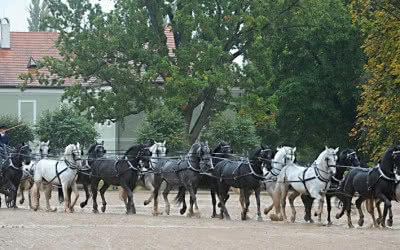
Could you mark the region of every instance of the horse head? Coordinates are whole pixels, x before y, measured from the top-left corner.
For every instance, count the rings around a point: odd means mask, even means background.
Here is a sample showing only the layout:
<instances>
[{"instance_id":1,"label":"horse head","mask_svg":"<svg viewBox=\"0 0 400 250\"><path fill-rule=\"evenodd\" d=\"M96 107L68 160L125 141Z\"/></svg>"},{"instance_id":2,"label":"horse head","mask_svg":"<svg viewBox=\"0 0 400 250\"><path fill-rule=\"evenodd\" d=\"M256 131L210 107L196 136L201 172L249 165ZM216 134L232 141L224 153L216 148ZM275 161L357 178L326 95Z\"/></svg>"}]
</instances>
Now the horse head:
<instances>
[{"instance_id":1,"label":"horse head","mask_svg":"<svg viewBox=\"0 0 400 250\"><path fill-rule=\"evenodd\" d=\"M267 169L272 169L271 160L272 162L272 150L269 146L265 145L260 145L253 154L250 158L249 160L253 167L256 167L258 170L262 172L262 169L263 167Z\"/></svg>"},{"instance_id":2,"label":"horse head","mask_svg":"<svg viewBox=\"0 0 400 250\"><path fill-rule=\"evenodd\" d=\"M82 163L81 158L82 153L79 142L76 144L72 144L68 145L65 149L64 155L65 159L69 161L73 165L79 167L77 168L81 168L82 167Z\"/></svg>"},{"instance_id":3,"label":"horse head","mask_svg":"<svg viewBox=\"0 0 400 250\"><path fill-rule=\"evenodd\" d=\"M166 141L162 142L155 142L149 149L152 154L152 157L165 157L167 154Z\"/></svg>"},{"instance_id":4,"label":"horse head","mask_svg":"<svg viewBox=\"0 0 400 250\"><path fill-rule=\"evenodd\" d=\"M23 162L27 165L29 165L31 161L31 150L28 144L23 143L18 145L17 144L16 151L16 155L20 162L25 161Z\"/></svg>"},{"instance_id":5,"label":"horse head","mask_svg":"<svg viewBox=\"0 0 400 250\"><path fill-rule=\"evenodd\" d=\"M49 143L49 139L47 142L41 141L39 147L40 154L41 158L47 158L50 151Z\"/></svg>"},{"instance_id":6,"label":"horse head","mask_svg":"<svg viewBox=\"0 0 400 250\"><path fill-rule=\"evenodd\" d=\"M327 168L329 174L334 175L336 172L336 163L338 158L337 153L339 149L340 148L332 149L334 148L329 148L326 146L324 151L322 151L315 162L318 165L316 166L321 166Z\"/></svg>"},{"instance_id":7,"label":"horse head","mask_svg":"<svg viewBox=\"0 0 400 250\"><path fill-rule=\"evenodd\" d=\"M135 167L140 163L138 162L142 162L144 168L149 168L150 163L150 159L152 155L151 151L149 150L149 146L144 144L139 144L131 146L127 151L126 150L125 157L131 162L132 162Z\"/></svg>"},{"instance_id":8,"label":"horse head","mask_svg":"<svg viewBox=\"0 0 400 250\"><path fill-rule=\"evenodd\" d=\"M269 172L273 171L273 175L278 175L280 171L285 165L290 164L295 162L296 156L296 147L293 148L288 146L284 146L282 147L278 147L277 150L276 154L274 156L271 164L266 164L266 170ZM266 174L266 173L267 172L263 173ZM273 170L276 169L275 171Z\"/></svg>"},{"instance_id":9,"label":"horse head","mask_svg":"<svg viewBox=\"0 0 400 250\"><path fill-rule=\"evenodd\" d=\"M88 159L91 160L92 160L103 157L106 153L106 151L104 147L104 141L101 142L103 143L100 143L96 141L96 142L89 146L88 153Z\"/></svg>"},{"instance_id":10,"label":"horse head","mask_svg":"<svg viewBox=\"0 0 400 250\"><path fill-rule=\"evenodd\" d=\"M208 144L208 141L204 142L201 142L197 152L200 160L200 169L203 171L210 171L214 169L214 166L212 160L211 151Z\"/></svg>"},{"instance_id":11,"label":"horse head","mask_svg":"<svg viewBox=\"0 0 400 250\"><path fill-rule=\"evenodd\" d=\"M392 151L391 156L392 156L393 164L392 169L393 167L393 172L398 175L400 175L400 145L396 145L392 147Z\"/></svg>"},{"instance_id":12,"label":"horse head","mask_svg":"<svg viewBox=\"0 0 400 250\"><path fill-rule=\"evenodd\" d=\"M337 161L338 165L347 166L359 167L361 164L359 160L356 152L352 149L343 149L339 154L338 159ZM344 173L346 170L346 168L344 167L337 167L336 170L335 178L340 181L343 177Z\"/></svg>"},{"instance_id":13,"label":"horse head","mask_svg":"<svg viewBox=\"0 0 400 250\"><path fill-rule=\"evenodd\" d=\"M223 140L220 141L220 142L213 151L212 154L213 156L221 158L228 158L233 154L233 150L230 142L227 142Z\"/></svg>"}]
</instances>

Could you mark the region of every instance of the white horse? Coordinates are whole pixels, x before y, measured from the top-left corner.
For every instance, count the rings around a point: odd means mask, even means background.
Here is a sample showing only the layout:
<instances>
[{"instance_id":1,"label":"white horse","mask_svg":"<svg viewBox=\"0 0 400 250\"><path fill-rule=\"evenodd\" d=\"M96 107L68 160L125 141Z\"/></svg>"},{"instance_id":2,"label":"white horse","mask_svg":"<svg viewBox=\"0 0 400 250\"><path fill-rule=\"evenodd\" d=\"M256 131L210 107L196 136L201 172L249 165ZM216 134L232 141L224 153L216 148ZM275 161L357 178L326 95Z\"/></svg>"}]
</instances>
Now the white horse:
<instances>
[{"instance_id":1,"label":"white horse","mask_svg":"<svg viewBox=\"0 0 400 250\"><path fill-rule=\"evenodd\" d=\"M28 195L29 207L32 208L31 195L31 189L33 186L33 174L36 163L37 165L38 159L31 161L32 162L28 165L23 165L23 175L20 183L19 190L19 194L21 195L20 204L23 204L25 200L24 191L28 191ZM42 141L39 143L39 147L40 159L43 159L48 157L49 149L49 141L46 142Z\"/></svg>"},{"instance_id":2,"label":"white horse","mask_svg":"<svg viewBox=\"0 0 400 250\"><path fill-rule=\"evenodd\" d=\"M152 154L152 156L150 160L151 168L152 168L157 165L157 164L161 158L166 157L167 151L166 145L166 141L162 142L155 142L150 148L149 146L149 150ZM151 169L149 173L144 173L143 177L142 178L145 187L151 192L149 198L144 201L145 206L149 204L153 198L154 196L153 192L154 190L154 173L150 172L152 171ZM125 189L120 189L120 199L127 203L127 193L123 190ZM159 189L164 189L166 185L167 184L163 183L161 188ZM146 171L146 168L142 170Z\"/></svg>"},{"instance_id":3,"label":"white horse","mask_svg":"<svg viewBox=\"0 0 400 250\"><path fill-rule=\"evenodd\" d=\"M35 167L34 176L33 196L34 200L33 209L36 211L39 207L39 188L42 183L45 184L45 192L47 211L56 211L56 209L51 209L49 201L51 197L52 185L61 185L65 199L64 204L64 210L67 212L73 212L73 208L79 196L76 182L78 169L82 167L81 156L81 151L79 143L75 144L70 144L65 148L64 157L59 160L43 159L40 160ZM72 204L68 194L68 188L71 187L75 195L75 198Z\"/></svg>"},{"instance_id":4,"label":"white horse","mask_svg":"<svg viewBox=\"0 0 400 250\"><path fill-rule=\"evenodd\" d=\"M270 169L266 168L263 169L265 178L265 187L268 194L272 197L273 197L273 193L275 189L276 183L277 178L281 171L286 165L294 163L295 159L295 157L296 147L292 148L293 147L284 146L282 147L278 147L277 150L278 150L273 159L271 163L271 167ZM270 206L264 209L264 214L267 215L273 207L273 203Z\"/></svg>"},{"instance_id":5,"label":"white horse","mask_svg":"<svg viewBox=\"0 0 400 250\"><path fill-rule=\"evenodd\" d=\"M282 220L287 222L287 218L285 209L286 203L286 197L290 187L292 187L293 191L289 198L289 202L292 210L291 222L294 222L296 218L296 211L294 205L295 198L301 194L307 194L318 201L319 201L319 207L317 215L322 214L324 200L326 192L330 185L330 180L332 175L335 174L338 148L334 149L326 147L324 151L323 151L309 168L305 168L295 164L290 164L284 167L278 177L277 182L273 196L275 210L276 214L271 214L270 217L272 221ZM282 207L282 215L281 212L281 205Z\"/></svg>"}]
</instances>

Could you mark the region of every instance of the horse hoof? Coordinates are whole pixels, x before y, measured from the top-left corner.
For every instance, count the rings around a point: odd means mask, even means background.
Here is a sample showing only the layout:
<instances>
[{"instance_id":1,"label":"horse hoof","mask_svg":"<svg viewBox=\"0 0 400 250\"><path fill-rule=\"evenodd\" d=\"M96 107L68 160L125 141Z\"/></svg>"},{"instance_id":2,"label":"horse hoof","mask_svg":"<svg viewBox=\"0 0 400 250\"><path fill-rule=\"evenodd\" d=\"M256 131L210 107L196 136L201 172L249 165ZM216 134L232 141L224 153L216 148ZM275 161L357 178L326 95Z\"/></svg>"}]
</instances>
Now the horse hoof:
<instances>
[{"instance_id":1,"label":"horse hoof","mask_svg":"<svg viewBox=\"0 0 400 250\"><path fill-rule=\"evenodd\" d=\"M393 223L393 220L389 219L387 221L387 226L392 227Z\"/></svg>"},{"instance_id":2,"label":"horse hoof","mask_svg":"<svg viewBox=\"0 0 400 250\"><path fill-rule=\"evenodd\" d=\"M83 208L88 204L85 202L81 202L80 205L81 208Z\"/></svg>"},{"instance_id":3,"label":"horse hoof","mask_svg":"<svg viewBox=\"0 0 400 250\"><path fill-rule=\"evenodd\" d=\"M355 227L351 224L348 224L349 229L351 229Z\"/></svg>"},{"instance_id":4,"label":"horse hoof","mask_svg":"<svg viewBox=\"0 0 400 250\"><path fill-rule=\"evenodd\" d=\"M263 220L262 216L258 216L257 221L259 222L263 222Z\"/></svg>"},{"instance_id":5,"label":"horse hoof","mask_svg":"<svg viewBox=\"0 0 400 250\"><path fill-rule=\"evenodd\" d=\"M310 218L309 223L313 224L315 222L313 221L315 220L311 219Z\"/></svg>"},{"instance_id":6,"label":"horse hoof","mask_svg":"<svg viewBox=\"0 0 400 250\"><path fill-rule=\"evenodd\" d=\"M144 202L144 206L146 206L151 202L147 200L145 201Z\"/></svg>"},{"instance_id":7,"label":"horse hoof","mask_svg":"<svg viewBox=\"0 0 400 250\"><path fill-rule=\"evenodd\" d=\"M93 209L92 212L96 214L100 212L96 209Z\"/></svg>"},{"instance_id":8,"label":"horse hoof","mask_svg":"<svg viewBox=\"0 0 400 250\"><path fill-rule=\"evenodd\" d=\"M364 223L364 219L359 219L358 224L361 228L362 227Z\"/></svg>"},{"instance_id":9,"label":"horse hoof","mask_svg":"<svg viewBox=\"0 0 400 250\"><path fill-rule=\"evenodd\" d=\"M330 221L329 220L327 225L330 226L334 224Z\"/></svg>"},{"instance_id":10,"label":"horse hoof","mask_svg":"<svg viewBox=\"0 0 400 250\"><path fill-rule=\"evenodd\" d=\"M338 214L337 213L335 217L337 218L335 219L340 219L341 217L339 213Z\"/></svg>"},{"instance_id":11,"label":"horse hoof","mask_svg":"<svg viewBox=\"0 0 400 250\"><path fill-rule=\"evenodd\" d=\"M195 214L196 218L199 218L197 219L201 218L201 216L199 212Z\"/></svg>"},{"instance_id":12,"label":"horse hoof","mask_svg":"<svg viewBox=\"0 0 400 250\"><path fill-rule=\"evenodd\" d=\"M157 216L161 214L158 212L153 211L152 214L153 216Z\"/></svg>"},{"instance_id":13,"label":"horse hoof","mask_svg":"<svg viewBox=\"0 0 400 250\"><path fill-rule=\"evenodd\" d=\"M24 203L24 200L21 199L19 202L21 205Z\"/></svg>"},{"instance_id":14,"label":"horse hoof","mask_svg":"<svg viewBox=\"0 0 400 250\"><path fill-rule=\"evenodd\" d=\"M282 221L283 220L282 216L279 216L275 214L271 214L270 217L271 220L274 221Z\"/></svg>"},{"instance_id":15,"label":"horse hoof","mask_svg":"<svg viewBox=\"0 0 400 250\"><path fill-rule=\"evenodd\" d=\"M193 216L193 213L189 212L185 215L189 218Z\"/></svg>"},{"instance_id":16,"label":"horse hoof","mask_svg":"<svg viewBox=\"0 0 400 250\"><path fill-rule=\"evenodd\" d=\"M290 220L293 224L295 221L296 217L295 216L291 216Z\"/></svg>"},{"instance_id":17,"label":"horse hoof","mask_svg":"<svg viewBox=\"0 0 400 250\"><path fill-rule=\"evenodd\" d=\"M264 211L264 215L266 215L271 211L269 209L265 208Z\"/></svg>"},{"instance_id":18,"label":"horse hoof","mask_svg":"<svg viewBox=\"0 0 400 250\"><path fill-rule=\"evenodd\" d=\"M102 212L104 213L106 209L106 207L104 205L101 209Z\"/></svg>"},{"instance_id":19,"label":"horse hoof","mask_svg":"<svg viewBox=\"0 0 400 250\"><path fill-rule=\"evenodd\" d=\"M185 214L187 208L184 207L180 209L180 213L181 215Z\"/></svg>"}]
</instances>

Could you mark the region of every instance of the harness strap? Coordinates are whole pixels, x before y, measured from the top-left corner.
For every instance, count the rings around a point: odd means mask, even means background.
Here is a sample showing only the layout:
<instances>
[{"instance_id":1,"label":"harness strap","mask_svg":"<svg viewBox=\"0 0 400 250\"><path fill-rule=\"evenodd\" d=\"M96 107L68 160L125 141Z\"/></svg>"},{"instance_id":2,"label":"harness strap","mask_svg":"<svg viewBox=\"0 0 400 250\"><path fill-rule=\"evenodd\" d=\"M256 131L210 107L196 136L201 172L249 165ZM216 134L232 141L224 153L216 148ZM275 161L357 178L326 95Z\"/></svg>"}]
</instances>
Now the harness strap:
<instances>
[{"instance_id":1,"label":"harness strap","mask_svg":"<svg viewBox=\"0 0 400 250\"><path fill-rule=\"evenodd\" d=\"M312 180L318 177L314 176L307 179L305 179L305 177L306 173L309 168L305 168L304 172L303 170L303 175L302 179L300 176L299 178L300 180L303 184L305 188L308 195L310 195L310 193L307 187L306 182L310 180Z\"/></svg>"}]
</instances>

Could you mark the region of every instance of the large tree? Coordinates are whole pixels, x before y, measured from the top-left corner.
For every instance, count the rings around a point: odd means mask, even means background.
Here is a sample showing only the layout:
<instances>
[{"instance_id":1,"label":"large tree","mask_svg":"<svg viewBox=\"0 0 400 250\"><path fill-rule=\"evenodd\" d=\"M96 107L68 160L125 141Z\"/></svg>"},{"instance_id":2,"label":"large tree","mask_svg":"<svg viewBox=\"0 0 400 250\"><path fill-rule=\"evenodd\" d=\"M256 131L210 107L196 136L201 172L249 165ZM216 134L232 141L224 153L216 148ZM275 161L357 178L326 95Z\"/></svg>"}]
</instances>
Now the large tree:
<instances>
[{"instance_id":1,"label":"large tree","mask_svg":"<svg viewBox=\"0 0 400 250\"><path fill-rule=\"evenodd\" d=\"M308 151L310 161L325 145L340 146L354 146L351 142L348 134L354 123L359 94L357 88L362 70L363 56L360 46L362 41L358 28L352 24L351 16L344 1L340 0L301 0L292 8L285 13L284 18L276 20L271 20L273 28L259 37L249 50L248 56L251 62L246 66L248 86L253 86L246 98L251 98L254 106L259 108L249 110L261 110L264 115L261 120L273 125L275 121L279 136L277 143L282 144L297 145L301 151ZM269 113L264 111L266 107L271 107Z\"/></svg>"},{"instance_id":2,"label":"large tree","mask_svg":"<svg viewBox=\"0 0 400 250\"><path fill-rule=\"evenodd\" d=\"M27 18L29 26L28 27L29 32L33 32L46 31L47 29L43 24L44 20L49 13L47 6L47 0L42 0L44 1L38 0L32 0L30 5L29 6L29 13L30 17Z\"/></svg>"},{"instance_id":3,"label":"large tree","mask_svg":"<svg viewBox=\"0 0 400 250\"><path fill-rule=\"evenodd\" d=\"M378 160L382 155L388 146L399 142L400 138L400 132L399 128L400 118L400 45L399 41L400 33L400 2L393 0L368 0L362 1L352 0L352 7L353 19L361 26L365 39L362 47L368 59L365 69L367 73L366 80L362 86L362 102L358 107L358 114L357 125L353 131L355 137L360 140L361 148L364 152L370 154L372 160Z\"/></svg>"},{"instance_id":4,"label":"large tree","mask_svg":"<svg viewBox=\"0 0 400 250\"><path fill-rule=\"evenodd\" d=\"M202 0L115 0L115 9L108 13L104 13L99 5L92 5L89 0L49 0L50 17L46 19L49 27L59 32L57 46L63 59L47 58L40 63L39 68L47 68L49 72L58 76L50 81L43 75L36 75L43 84L64 84L65 78L76 79L77 83L67 90L64 97L75 104L80 111L85 112L98 122L103 122L107 119L120 120L129 115L151 109L156 105L166 105L177 110L183 114L186 125L186 132L191 143L197 138L202 128L216 112L227 108L231 102L231 88L236 86L242 70L233 61L243 55L254 42L259 31L271 28L270 18L277 19L294 6L299 0L271 1L245 0L216 1ZM167 45L166 28L173 33L173 50L168 50ZM198 116L193 115L200 104L202 108ZM159 78L163 83L161 88L157 83ZM24 79L30 79L32 75L26 75ZM196 120L192 123L194 116Z\"/></svg>"}]
</instances>

